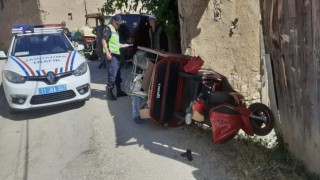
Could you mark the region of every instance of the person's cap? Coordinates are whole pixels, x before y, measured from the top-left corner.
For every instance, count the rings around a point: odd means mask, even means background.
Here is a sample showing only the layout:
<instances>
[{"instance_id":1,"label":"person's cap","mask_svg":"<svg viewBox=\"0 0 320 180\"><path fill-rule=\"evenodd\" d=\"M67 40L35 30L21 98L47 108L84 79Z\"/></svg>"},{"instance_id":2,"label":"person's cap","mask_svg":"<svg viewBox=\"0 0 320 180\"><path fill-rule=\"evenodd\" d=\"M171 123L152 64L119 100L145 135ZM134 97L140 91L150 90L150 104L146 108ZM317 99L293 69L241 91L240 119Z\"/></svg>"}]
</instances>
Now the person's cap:
<instances>
[{"instance_id":1,"label":"person's cap","mask_svg":"<svg viewBox=\"0 0 320 180\"><path fill-rule=\"evenodd\" d=\"M156 16L154 14L150 14L152 15L149 15L149 20L156 20Z\"/></svg>"},{"instance_id":2,"label":"person's cap","mask_svg":"<svg viewBox=\"0 0 320 180\"><path fill-rule=\"evenodd\" d=\"M112 19L115 21L117 21L117 23L121 23L121 17L118 13L117 15L114 15Z\"/></svg>"}]
</instances>

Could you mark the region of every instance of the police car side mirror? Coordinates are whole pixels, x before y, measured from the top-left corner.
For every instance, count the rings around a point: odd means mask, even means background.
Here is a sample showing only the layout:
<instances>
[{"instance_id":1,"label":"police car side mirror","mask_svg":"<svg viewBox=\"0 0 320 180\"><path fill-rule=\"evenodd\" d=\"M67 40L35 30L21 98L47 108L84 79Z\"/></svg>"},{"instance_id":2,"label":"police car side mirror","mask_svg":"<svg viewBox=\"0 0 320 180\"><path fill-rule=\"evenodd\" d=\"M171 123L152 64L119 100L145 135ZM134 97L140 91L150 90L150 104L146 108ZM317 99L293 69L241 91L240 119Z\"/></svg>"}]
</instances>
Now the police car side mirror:
<instances>
[{"instance_id":1,"label":"police car side mirror","mask_svg":"<svg viewBox=\"0 0 320 180\"><path fill-rule=\"evenodd\" d=\"M3 52L5 51L0 51L0 60L5 59L7 59L7 57L5 53Z\"/></svg>"},{"instance_id":2,"label":"police car side mirror","mask_svg":"<svg viewBox=\"0 0 320 180\"><path fill-rule=\"evenodd\" d=\"M77 49L76 47L77 51L82 51L84 49L84 45L82 44L78 44Z\"/></svg>"}]
</instances>

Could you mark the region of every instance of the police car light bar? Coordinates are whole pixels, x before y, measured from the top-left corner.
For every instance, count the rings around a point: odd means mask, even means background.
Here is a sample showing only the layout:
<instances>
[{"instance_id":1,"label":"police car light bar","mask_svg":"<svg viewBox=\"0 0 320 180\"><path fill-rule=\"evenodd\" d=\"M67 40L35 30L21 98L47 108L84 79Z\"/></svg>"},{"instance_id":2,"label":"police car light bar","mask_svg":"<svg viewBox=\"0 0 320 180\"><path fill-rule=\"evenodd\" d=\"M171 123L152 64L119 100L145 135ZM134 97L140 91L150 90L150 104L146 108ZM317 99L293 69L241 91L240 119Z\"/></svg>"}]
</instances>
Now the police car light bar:
<instances>
[{"instance_id":1,"label":"police car light bar","mask_svg":"<svg viewBox=\"0 0 320 180\"><path fill-rule=\"evenodd\" d=\"M28 25L18 25L13 27L12 30L12 34L18 34L35 33L57 33L62 32L62 25L60 24L46 24L42 25L32 25L34 26Z\"/></svg>"}]
</instances>

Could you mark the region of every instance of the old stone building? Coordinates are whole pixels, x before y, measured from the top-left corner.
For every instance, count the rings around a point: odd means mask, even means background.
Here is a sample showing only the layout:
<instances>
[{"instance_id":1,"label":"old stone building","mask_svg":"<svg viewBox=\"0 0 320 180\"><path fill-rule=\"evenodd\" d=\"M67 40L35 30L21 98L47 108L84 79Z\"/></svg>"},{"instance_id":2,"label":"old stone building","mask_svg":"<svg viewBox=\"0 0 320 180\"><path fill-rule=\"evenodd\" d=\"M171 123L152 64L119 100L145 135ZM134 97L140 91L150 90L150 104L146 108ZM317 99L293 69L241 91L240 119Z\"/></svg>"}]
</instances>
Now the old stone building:
<instances>
[{"instance_id":1,"label":"old stone building","mask_svg":"<svg viewBox=\"0 0 320 180\"><path fill-rule=\"evenodd\" d=\"M9 44L11 40L11 29L13 25L22 24L31 24L54 23L60 23L62 20L66 22L67 26L71 30L85 25L85 13L94 13L99 12L100 9L105 2L105 0L67 0L69 1L61 0L52 1L46 0L0 0L0 49L5 51L9 48Z\"/></svg>"}]
</instances>

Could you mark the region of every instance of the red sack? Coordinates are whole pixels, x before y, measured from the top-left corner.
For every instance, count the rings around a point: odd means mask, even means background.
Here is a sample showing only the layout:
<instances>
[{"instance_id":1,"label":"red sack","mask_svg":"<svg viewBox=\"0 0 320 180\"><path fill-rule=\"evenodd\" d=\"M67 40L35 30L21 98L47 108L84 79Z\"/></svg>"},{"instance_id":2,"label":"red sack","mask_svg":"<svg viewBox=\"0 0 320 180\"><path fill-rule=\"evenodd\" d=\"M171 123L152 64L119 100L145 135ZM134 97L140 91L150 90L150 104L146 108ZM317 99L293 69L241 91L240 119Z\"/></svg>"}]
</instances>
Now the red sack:
<instances>
[{"instance_id":1,"label":"red sack","mask_svg":"<svg viewBox=\"0 0 320 180\"><path fill-rule=\"evenodd\" d=\"M199 73L198 72L201 68L204 63L204 62L198 55L197 57L193 57L192 59L187 62L187 63L183 68L184 71L188 73L195 74Z\"/></svg>"}]
</instances>

